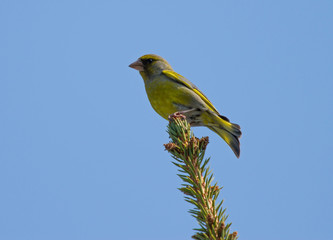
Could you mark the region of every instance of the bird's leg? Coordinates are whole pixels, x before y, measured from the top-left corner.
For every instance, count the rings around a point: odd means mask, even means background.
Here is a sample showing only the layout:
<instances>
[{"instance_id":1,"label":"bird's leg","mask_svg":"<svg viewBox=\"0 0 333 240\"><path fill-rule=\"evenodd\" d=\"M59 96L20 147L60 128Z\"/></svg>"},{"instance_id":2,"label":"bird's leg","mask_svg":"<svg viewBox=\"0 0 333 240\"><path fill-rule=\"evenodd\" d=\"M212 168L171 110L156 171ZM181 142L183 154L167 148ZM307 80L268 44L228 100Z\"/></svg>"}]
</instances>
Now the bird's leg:
<instances>
[{"instance_id":1,"label":"bird's leg","mask_svg":"<svg viewBox=\"0 0 333 240\"><path fill-rule=\"evenodd\" d=\"M186 118L186 116L185 116L180 112L176 112L174 113L169 115L168 118L170 120L173 118Z\"/></svg>"},{"instance_id":2,"label":"bird's leg","mask_svg":"<svg viewBox=\"0 0 333 240\"><path fill-rule=\"evenodd\" d=\"M187 121L189 122L191 126L200 126L201 121L200 120L201 113L202 111L200 109L196 108L193 108L185 110L176 112L170 115L169 118L171 117L175 117L180 114L185 116Z\"/></svg>"}]
</instances>

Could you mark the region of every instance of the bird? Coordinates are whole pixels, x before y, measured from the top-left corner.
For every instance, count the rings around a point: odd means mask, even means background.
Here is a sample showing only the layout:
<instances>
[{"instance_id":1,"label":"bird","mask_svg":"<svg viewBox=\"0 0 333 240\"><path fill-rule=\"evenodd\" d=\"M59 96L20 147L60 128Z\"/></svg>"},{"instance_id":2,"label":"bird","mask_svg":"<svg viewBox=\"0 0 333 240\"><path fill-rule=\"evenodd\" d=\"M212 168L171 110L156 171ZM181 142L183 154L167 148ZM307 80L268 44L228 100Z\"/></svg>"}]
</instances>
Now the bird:
<instances>
[{"instance_id":1,"label":"bird","mask_svg":"<svg viewBox=\"0 0 333 240\"><path fill-rule=\"evenodd\" d=\"M191 126L205 126L220 136L229 146L238 159L240 155L240 143L239 139L242 133L239 124L231 123L228 118L220 114L208 98L192 83L187 79L173 70L170 64L163 58L154 54L147 54L140 57L128 66L134 69L138 70L144 81L146 92L151 105L156 112L167 121L169 116L177 112L185 116Z\"/></svg>"}]
</instances>

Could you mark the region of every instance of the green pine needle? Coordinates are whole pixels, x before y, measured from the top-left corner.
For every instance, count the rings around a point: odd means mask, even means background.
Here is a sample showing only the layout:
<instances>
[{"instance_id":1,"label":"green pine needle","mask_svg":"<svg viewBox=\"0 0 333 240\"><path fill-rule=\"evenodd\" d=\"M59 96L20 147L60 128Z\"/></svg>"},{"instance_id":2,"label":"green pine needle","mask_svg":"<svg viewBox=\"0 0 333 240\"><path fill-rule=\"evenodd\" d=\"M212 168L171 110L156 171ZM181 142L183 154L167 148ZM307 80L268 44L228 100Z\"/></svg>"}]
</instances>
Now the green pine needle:
<instances>
[{"instance_id":1,"label":"green pine needle","mask_svg":"<svg viewBox=\"0 0 333 240\"><path fill-rule=\"evenodd\" d=\"M216 183L212 185L213 175L208 166L210 158L204 160L204 156L208 141L208 137L199 139L195 137L191 131L190 126L183 115L176 113L169 117L170 120L167 131L171 140L164 148L170 152L175 162L171 162L178 168L179 173L178 175L184 183L179 190L185 194L185 200L194 206L194 209L189 210L190 214L197 219L200 228L195 228L196 233L192 237L193 239L204 240L234 240L239 238L237 232L230 233L230 229L231 223L224 224L228 217L225 213L226 209L222 207L223 200L217 203L217 199L222 188L218 187Z\"/></svg>"}]
</instances>

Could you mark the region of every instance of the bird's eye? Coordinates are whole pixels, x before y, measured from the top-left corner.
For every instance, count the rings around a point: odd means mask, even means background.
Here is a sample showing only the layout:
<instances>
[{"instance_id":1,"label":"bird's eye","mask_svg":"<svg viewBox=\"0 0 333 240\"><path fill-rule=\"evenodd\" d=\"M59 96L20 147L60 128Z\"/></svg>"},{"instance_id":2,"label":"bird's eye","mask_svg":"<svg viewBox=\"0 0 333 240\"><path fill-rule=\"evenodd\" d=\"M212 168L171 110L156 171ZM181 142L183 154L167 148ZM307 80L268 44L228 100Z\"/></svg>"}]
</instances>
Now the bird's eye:
<instances>
[{"instance_id":1,"label":"bird's eye","mask_svg":"<svg viewBox=\"0 0 333 240\"><path fill-rule=\"evenodd\" d=\"M147 60L148 63L152 63L153 61L154 60L150 58L148 59Z\"/></svg>"}]
</instances>

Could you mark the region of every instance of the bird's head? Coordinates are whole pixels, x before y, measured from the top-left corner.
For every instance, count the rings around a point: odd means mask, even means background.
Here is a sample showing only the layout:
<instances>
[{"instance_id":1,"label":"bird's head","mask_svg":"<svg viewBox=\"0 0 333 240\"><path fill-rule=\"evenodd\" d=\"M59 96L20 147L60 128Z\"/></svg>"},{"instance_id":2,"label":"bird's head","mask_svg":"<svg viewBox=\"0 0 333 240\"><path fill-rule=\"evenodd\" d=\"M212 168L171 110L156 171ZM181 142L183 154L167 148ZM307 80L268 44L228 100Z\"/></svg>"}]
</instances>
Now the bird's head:
<instances>
[{"instance_id":1,"label":"bird's head","mask_svg":"<svg viewBox=\"0 0 333 240\"><path fill-rule=\"evenodd\" d=\"M144 74L148 77L158 74L159 74L164 70L172 70L171 66L169 64L166 60L159 56L154 54L148 54L141 57L136 61L129 65L129 67L133 68L139 71L141 73L139 74Z\"/></svg>"}]
</instances>

